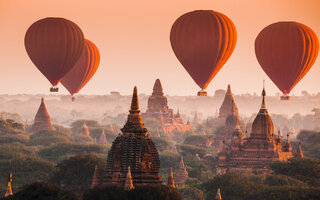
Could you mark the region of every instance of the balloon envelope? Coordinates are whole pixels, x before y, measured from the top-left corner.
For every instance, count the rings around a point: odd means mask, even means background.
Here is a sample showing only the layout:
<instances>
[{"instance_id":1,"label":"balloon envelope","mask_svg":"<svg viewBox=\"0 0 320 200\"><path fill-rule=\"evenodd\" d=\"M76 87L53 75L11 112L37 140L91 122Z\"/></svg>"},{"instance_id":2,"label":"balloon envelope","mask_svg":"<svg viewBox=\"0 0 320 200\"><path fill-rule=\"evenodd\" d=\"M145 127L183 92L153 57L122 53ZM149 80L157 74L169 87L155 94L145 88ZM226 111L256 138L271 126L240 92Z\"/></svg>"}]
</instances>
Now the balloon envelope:
<instances>
[{"instance_id":1,"label":"balloon envelope","mask_svg":"<svg viewBox=\"0 0 320 200\"><path fill-rule=\"evenodd\" d=\"M70 71L81 55L84 43L84 37L82 31L76 24L69 20L62 18L44 18L32 24L28 29L25 36L25 48L31 60L39 70L50 82L53 86L57 85L63 76Z\"/></svg>"},{"instance_id":2,"label":"balloon envelope","mask_svg":"<svg viewBox=\"0 0 320 200\"><path fill-rule=\"evenodd\" d=\"M200 88L205 89L214 77L230 57L235 47L237 34L233 22L226 16L220 13L210 10L199 10L187 13L181 16L176 20L171 29L170 38L172 48L177 58Z\"/></svg>"},{"instance_id":3,"label":"balloon envelope","mask_svg":"<svg viewBox=\"0 0 320 200\"><path fill-rule=\"evenodd\" d=\"M90 41L86 39L85 42L84 48L81 55L79 59L73 68L62 78L61 82L62 84L70 93L72 95L79 92L88 82L90 80L97 70L100 62L100 54L98 48Z\"/></svg>"},{"instance_id":4,"label":"balloon envelope","mask_svg":"<svg viewBox=\"0 0 320 200\"><path fill-rule=\"evenodd\" d=\"M255 41L255 51L257 59L260 65L265 72L281 91L287 96L293 88L306 74L310 69L314 63L318 54L319 48L319 43L316 34L307 26L297 22L277 22L266 27L260 32Z\"/></svg>"}]
</instances>

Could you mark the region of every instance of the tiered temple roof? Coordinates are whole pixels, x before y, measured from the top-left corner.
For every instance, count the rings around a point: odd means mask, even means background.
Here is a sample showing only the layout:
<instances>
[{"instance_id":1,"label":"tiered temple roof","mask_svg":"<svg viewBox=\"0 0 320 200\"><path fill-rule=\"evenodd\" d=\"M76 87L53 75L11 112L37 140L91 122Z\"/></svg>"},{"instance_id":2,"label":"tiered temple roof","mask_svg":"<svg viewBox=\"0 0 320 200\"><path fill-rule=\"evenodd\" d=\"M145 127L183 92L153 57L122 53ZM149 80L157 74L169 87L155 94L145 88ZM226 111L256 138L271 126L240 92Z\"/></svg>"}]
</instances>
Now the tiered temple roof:
<instances>
[{"instance_id":1,"label":"tiered temple roof","mask_svg":"<svg viewBox=\"0 0 320 200\"><path fill-rule=\"evenodd\" d=\"M175 175L175 178L174 179L176 184L180 184L184 182L188 177L188 171L187 173L186 168L183 161L183 159L181 156L180 167L177 171Z\"/></svg>"},{"instance_id":2,"label":"tiered temple roof","mask_svg":"<svg viewBox=\"0 0 320 200\"><path fill-rule=\"evenodd\" d=\"M44 102L44 98L41 98L41 103L35 116L34 122L30 130L31 135L32 134L36 133L40 131L47 130L54 130L56 129L52 126L49 114L47 110Z\"/></svg>"},{"instance_id":3,"label":"tiered temple roof","mask_svg":"<svg viewBox=\"0 0 320 200\"><path fill-rule=\"evenodd\" d=\"M269 168L269 163L276 161L287 161L287 159L292 157L292 153L290 150L286 152L283 152L281 142L274 136L274 128L273 123L266 107L265 100L266 93L263 88L262 97L262 102L261 107L252 125L252 131L250 137L245 139L241 143L241 140L236 137L234 138L232 143L231 148L227 148L219 154L218 169L218 173L225 173L226 170L233 171L237 171L249 168L259 171L263 172L263 171L267 172Z\"/></svg>"},{"instance_id":4,"label":"tiered temple roof","mask_svg":"<svg viewBox=\"0 0 320 200\"><path fill-rule=\"evenodd\" d=\"M134 186L143 185L150 185L161 184L161 178L159 174L160 170L160 161L158 152L155 145L142 122L139 108L137 92L136 86L134 89L131 106L130 113L124 126L121 130L122 133L115 139L108 154L108 156L105 169L101 170L103 175L99 177L99 181L94 185L115 184L124 186L126 181L129 166L131 170L132 181Z\"/></svg>"}]
</instances>

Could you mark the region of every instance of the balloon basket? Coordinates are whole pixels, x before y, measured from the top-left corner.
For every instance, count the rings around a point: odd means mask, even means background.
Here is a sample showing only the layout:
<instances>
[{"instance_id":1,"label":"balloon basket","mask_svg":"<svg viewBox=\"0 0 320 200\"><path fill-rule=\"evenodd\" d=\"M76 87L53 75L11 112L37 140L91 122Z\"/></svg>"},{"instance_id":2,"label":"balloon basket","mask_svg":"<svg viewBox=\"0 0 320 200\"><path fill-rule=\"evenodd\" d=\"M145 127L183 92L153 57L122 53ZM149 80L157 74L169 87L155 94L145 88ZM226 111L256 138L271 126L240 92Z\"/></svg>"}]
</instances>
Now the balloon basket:
<instances>
[{"instance_id":1,"label":"balloon basket","mask_svg":"<svg viewBox=\"0 0 320 200\"><path fill-rule=\"evenodd\" d=\"M284 95L279 98L282 100L290 100L292 98L290 96Z\"/></svg>"},{"instance_id":2,"label":"balloon basket","mask_svg":"<svg viewBox=\"0 0 320 200\"><path fill-rule=\"evenodd\" d=\"M74 102L76 101L76 98L73 96L72 95L71 101Z\"/></svg>"},{"instance_id":3,"label":"balloon basket","mask_svg":"<svg viewBox=\"0 0 320 200\"><path fill-rule=\"evenodd\" d=\"M50 88L50 92L58 92L59 90L59 88L55 86Z\"/></svg>"},{"instance_id":4,"label":"balloon basket","mask_svg":"<svg viewBox=\"0 0 320 200\"><path fill-rule=\"evenodd\" d=\"M207 96L207 92L205 91L199 91L197 94L197 96Z\"/></svg>"}]
</instances>

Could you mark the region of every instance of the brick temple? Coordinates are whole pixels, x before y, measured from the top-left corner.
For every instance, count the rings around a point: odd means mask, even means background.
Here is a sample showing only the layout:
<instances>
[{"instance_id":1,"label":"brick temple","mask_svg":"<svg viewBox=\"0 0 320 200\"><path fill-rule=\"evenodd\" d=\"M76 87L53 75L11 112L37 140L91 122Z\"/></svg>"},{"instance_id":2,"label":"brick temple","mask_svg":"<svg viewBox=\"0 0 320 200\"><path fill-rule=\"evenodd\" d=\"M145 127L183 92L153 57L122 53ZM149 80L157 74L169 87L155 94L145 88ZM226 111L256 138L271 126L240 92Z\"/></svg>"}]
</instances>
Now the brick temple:
<instances>
[{"instance_id":1,"label":"brick temple","mask_svg":"<svg viewBox=\"0 0 320 200\"><path fill-rule=\"evenodd\" d=\"M261 107L252 125L252 131L249 138L244 138L244 135L239 126L239 119L234 117L236 109L230 109L231 115L229 123L234 127L232 140L226 143L222 151L218 156L217 173L222 174L228 172L240 172L247 169L250 169L258 173L267 173L271 171L270 166L269 168L270 163L277 161L286 161L292 157L292 149L289 138L284 146L282 146L281 138L275 136L273 123L266 107L265 100L266 93L263 88L262 95L262 102ZM232 117L235 121L231 120Z\"/></svg>"},{"instance_id":2,"label":"brick temple","mask_svg":"<svg viewBox=\"0 0 320 200\"><path fill-rule=\"evenodd\" d=\"M44 98L41 98L41 103L35 116L34 122L29 132L32 134L45 130L55 130L55 129L51 123L50 116L47 110L44 102Z\"/></svg>"},{"instance_id":3,"label":"brick temple","mask_svg":"<svg viewBox=\"0 0 320 200\"><path fill-rule=\"evenodd\" d=\"M142 117L144 121L151 119L155 119L158 123L162 125L163 132L166 133L172 134L173 131L184 132L190 130L192 128L190 124L184 124L180 114L179 109L175 115L172 108L171 110L168 105L167 97L164 96L163 89L161 83L159 79L158 78L155 82L152 95L149 97L148 102L148 107L145 113L142 113Z\"/></svg>"},{"instance_id":4,"label":"brick temple","mask_svg":"<svg viewBox=\"0 0 320 200\"><path fill-rule=\"evenodd\" d=\"M124 126L121 130L122 133L114 140L108 155L105 169L97 169L95 173L92 187L103 185L110 185L128 186L128 180L131 179L134 187L144 185L154 185L161 184L160 165L159 155L154 143L148 133L147 135L147 130L142 122L139 108L137 92L136 86L134 89L131 106L130 113ZM127 172L130 166L130 173ZM130 174L131 178L126 176Z\"/></svg>"}]
</instances>

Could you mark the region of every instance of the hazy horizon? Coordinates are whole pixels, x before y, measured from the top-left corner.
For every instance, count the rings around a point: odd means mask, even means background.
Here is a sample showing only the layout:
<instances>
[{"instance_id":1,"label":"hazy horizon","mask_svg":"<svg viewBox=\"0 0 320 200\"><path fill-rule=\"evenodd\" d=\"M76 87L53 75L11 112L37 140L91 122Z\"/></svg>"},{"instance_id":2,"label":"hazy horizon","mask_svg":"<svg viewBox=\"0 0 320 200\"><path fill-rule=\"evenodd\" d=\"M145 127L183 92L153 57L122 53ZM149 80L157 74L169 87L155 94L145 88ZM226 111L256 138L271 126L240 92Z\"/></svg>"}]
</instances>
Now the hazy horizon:
<instances>
[{"instance_id":1,"label":"hazy horizon","mask_svg":"<svg viewBox=\"0 0 320 200\"><path fill-rule=\"evenodd\" d=\"M46 17L62 17L72 20L80 26L84 33L86 38L94 42L100 50L101 56L100 68L92 79L79 94L108 94L112 91L117 91L125 95L130 95L134 85L138 86L139 93L150 94L156 78L160 78L164 89L164 93L170 95L193 96L200 90L179 62L172 51L169 39L170 27L178 17L187 12L200 9L213 10L224 13L233 21L237 29L238 38L235 50L226 64L212 81L207 89L208 95L212 96L217 89L226 89L227 84L231 84L233 93L238 94L251 93L261 94L262 80L266 80L267 94L273 95L280 91L265 74L257 62L254 51L254 41L256 36L265 26L278 21L298 21L312 28L319 38L320 32L320 25L318 21L320 17L320 1L314 0L253 1L247 0L242 1L232 0L225 1L207 0L197 2L189 0L177 2L167 1L152 2L144 0L123 3L118 1L85 1L81 0L76 2L58 0L49 2L38 0L23 1L19 0L0 0L0 25L2 29L0 33L0 55L2 74L0 81L0 94L49 94L49 81L41 74L28 57L24 47L24 36L27 29L33 22ZM311 94L318 93L320 89L318 78L320 74L319 57L309 72L293 90L291 94L300 95L302 90L306 90ZM59 84L60 94L68 94L61 84Z\"/></svg>"}]
</instances>

